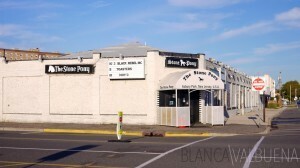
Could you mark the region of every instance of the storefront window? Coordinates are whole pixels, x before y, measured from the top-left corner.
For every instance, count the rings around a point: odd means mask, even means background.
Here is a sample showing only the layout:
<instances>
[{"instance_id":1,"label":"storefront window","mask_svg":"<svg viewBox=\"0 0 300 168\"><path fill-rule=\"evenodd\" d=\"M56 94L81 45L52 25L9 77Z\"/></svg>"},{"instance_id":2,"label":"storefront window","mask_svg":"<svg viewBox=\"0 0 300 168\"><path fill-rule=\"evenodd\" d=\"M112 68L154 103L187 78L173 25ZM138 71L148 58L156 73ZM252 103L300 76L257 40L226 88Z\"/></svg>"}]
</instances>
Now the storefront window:
<instances>
[{"instance_id":1,"label":"storefront window","mask_svg":"<svg viewBox=\"0 0 300 168\"><path fill-rule=\"evenodd\" d=\"M205 106L221 106L221 95L219 90L213 90L211 91L206 91L205 94Z\"/></svg>"},{"instance_id":2,"label":"storefront window","mask_svg":"<svg viewBox=\"0 0 300 168\"><path fill-rule=\"evenodd\" d=\"M207 91L205 91L205 106L211 106L211 93Z\"/></svg>"},{"instance_id":3,"label":"storefront window","mask_svg":"<svg viewBox=\"0 0 300 168\"><path fill-rule=\"evenodd\" d=\"M220 96L218 95L220 95L220 91L218 90L214 90L213 93L214 97L213 98L214 103L213 101L213 106L220 106L221 104Z\"/></svg>"},{"instance_id":4,"label":"storefront window","mask_svg":"<svg viewBox=\"0 0 300 168\"><path fill-rule=\"evenodd\" d=\"M189 106L189 95L188 90L179 90L177 91L178 97L178 107L184 107Z\"/></svg>"},{"instance_id":5,"label":"storefront window","mask_svg":"<svg viewBox=\"0 0 300 168\"><path fill-rule=\"evenodd\" d=\"M159 94L159 106L162 107L174 107L176 106L175 102L176 104L176 95L175 90L167 90L165 91L160 91Z\"/></svg>"}]
</instances>

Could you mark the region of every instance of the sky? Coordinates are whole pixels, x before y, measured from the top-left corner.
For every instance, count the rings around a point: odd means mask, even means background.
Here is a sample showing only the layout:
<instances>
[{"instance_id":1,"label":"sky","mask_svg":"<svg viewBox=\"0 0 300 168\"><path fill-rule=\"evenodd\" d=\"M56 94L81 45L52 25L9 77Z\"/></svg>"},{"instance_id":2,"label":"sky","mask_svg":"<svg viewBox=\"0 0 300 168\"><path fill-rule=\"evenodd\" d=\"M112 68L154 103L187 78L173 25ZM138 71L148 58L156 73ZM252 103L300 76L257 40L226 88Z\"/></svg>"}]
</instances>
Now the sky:
<instances>
[{"instance_id":1,"label":"sky","mask_svg":"<svg viewBox=\"0 0 300 168\"><path fill-rule=\"evenodd\" d=\"M196 53L205 53L207 58L213 58L252 76L268 74L277 82L278 75L281 71L283 83L292 80L300 80L300 0L167 0L0 0L0 48L15 48L22 49L39 48L43 51L69 53L97 49L132 42L139 42L160 49L173 52Z\"/></svg>"}]
</instances>

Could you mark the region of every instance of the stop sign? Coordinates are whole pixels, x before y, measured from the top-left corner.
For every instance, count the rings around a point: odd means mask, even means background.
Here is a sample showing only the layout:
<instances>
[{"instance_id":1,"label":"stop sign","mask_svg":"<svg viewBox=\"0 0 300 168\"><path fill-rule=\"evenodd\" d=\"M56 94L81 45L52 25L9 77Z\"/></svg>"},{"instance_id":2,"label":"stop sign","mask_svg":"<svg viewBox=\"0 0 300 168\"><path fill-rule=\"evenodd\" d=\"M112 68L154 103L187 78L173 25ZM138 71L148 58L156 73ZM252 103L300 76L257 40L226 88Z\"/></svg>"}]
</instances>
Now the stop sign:
<instances>
[{"instance_id":1,"label":"stop sign","mask_svg":"<svg viewBox=\"0 0 300 168\"><path fill-rule=\"evenodd\" d=\"M258 91L262 90L265 86L265 84L264 80L260 78L255 78L257 79L254 79L252 83L252 87L257 91Z\"/></svg>"}]
</instances>

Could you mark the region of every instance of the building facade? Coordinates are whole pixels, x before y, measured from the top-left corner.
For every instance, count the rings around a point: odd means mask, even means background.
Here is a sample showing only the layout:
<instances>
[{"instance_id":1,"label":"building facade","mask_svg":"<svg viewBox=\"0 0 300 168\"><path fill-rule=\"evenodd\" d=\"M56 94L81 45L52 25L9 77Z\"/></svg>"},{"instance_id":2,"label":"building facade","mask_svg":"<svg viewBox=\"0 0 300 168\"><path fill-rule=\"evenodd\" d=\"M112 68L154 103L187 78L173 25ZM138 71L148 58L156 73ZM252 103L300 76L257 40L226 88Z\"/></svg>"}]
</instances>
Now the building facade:
<instances>
[{"instance_id":1,"label":"building facade","mask_svg":"<svg viewBox=\"0 0 300 168\"><path fill-rule=\"evenodd\" d=\"M60 57L66 55L61 53L55 52L41 52L38 48L27 50L12 49L8 49L0 48L0 57L6 61L24 61L29 60L48 59L52 59Z\"/></svg>"},{"instance_id":2,"label":"building facade","mask_svg":"<svg viewBox=\"0 0 300 168\"><path fill-rule=\"evenodd\" d=\"M44 122L61 123L84 123L95 124L116 123L118 110L124 112L124 124L158 125L181 126L190 126L195 123L200 123L216 125L223 125L226 118L239 113L244 113L259 108L259 92L251 90L251 79L245 74L239 72L228 66L210 59L206 59L204 54L196 54L168 52L136 43L131 43L118 46L109 47L98 50L76 53L53 59L41 59L26 61L11 61L4 55L0 64L0 118L2 122L27 122L40 123Z\"/></svg>"}]
</instances>

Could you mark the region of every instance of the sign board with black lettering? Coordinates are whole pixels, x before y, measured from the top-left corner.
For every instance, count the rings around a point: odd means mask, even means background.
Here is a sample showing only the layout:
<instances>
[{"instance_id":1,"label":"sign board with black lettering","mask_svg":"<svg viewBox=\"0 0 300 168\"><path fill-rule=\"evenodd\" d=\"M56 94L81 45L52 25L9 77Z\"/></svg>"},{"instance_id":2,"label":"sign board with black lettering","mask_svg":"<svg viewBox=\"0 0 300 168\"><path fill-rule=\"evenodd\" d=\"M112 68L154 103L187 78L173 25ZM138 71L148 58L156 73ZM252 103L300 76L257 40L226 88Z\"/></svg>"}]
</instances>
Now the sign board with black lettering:
<instances>
[{"instance_id":1,"label":"sign board with black lettering","mask_svg":"<svg viewBox=\"0 0 300 168\"><path fill-rule=\"evenodd\" d=\"M94 65L88 64L80 64L76 65L45 65L45 73L50 74L90 74L94 73Z\"/></svg>"},{"instance_id":2,"label":"sign board with black lettering","mask_svg":"<svg viewBox=\"0 0 300 168\"><path fill-rule=\"evenodd\" d=\"M166 57L165 62L165 66L167 67L171 67L188 68L198 68L198 59L186 58L169 57Z\"/></svg>"},{"instance_id":3,"label":"sign board with black lettering","mask_svg":"<svg viewBox=\"0 0 300 168\"><path fill-rule=\"evenodd\" d=\"M109 61L108 64L108 73L109 79L144 79L145 77L145 68L144 59L131 59L127 60L117 60Z\"/></svg>"}]
</instances>

